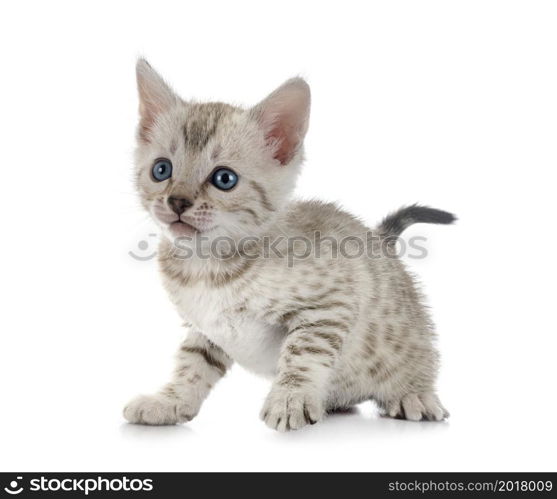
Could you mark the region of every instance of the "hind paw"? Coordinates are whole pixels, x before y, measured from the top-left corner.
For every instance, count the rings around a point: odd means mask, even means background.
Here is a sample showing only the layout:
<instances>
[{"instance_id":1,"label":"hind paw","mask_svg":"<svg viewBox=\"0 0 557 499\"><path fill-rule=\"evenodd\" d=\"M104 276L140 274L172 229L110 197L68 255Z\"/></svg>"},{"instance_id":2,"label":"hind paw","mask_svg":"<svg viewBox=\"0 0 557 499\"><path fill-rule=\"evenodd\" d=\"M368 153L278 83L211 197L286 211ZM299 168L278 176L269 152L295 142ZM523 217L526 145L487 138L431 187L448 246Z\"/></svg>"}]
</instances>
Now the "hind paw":
<instances>
[{"instance_id":1,"label":"hind paw","mask_svg":"<svg viewBox=\"0 0 557 499\"><path fill-rule=\"evenodd\" d=\"M427 420L432 421L440 421L449 417L449 413L441 404L438 397L433 393L412 393L406 395L399 400L393 401L387 404L387 413L390 417L415 421Z\"/></svg>"}]
</instances>

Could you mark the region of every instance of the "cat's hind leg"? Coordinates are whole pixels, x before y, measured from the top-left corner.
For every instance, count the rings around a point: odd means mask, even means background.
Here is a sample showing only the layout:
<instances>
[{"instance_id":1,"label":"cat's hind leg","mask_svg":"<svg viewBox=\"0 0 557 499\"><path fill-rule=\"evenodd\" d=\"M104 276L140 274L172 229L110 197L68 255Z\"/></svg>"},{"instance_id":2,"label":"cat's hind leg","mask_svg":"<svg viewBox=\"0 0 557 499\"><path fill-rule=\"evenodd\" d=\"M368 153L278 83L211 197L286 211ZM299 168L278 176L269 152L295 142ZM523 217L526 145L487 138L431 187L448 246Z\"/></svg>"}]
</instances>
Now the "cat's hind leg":
<instances>
[{"instance_id":1,"label":"cat's hind leg","mask_svg":"<svg viewBox=\"0 0 557 499\"><path fill-rule=\"evenodd\" d=\"M444 408L436 394L432 392L426 392L424 393L410 393L398 398L388 401L385 405L385 409L388 416L395 418L416 421L426 420L433 421L441 421L449 416L449 412Z\"/></svg>"}]
</instances>

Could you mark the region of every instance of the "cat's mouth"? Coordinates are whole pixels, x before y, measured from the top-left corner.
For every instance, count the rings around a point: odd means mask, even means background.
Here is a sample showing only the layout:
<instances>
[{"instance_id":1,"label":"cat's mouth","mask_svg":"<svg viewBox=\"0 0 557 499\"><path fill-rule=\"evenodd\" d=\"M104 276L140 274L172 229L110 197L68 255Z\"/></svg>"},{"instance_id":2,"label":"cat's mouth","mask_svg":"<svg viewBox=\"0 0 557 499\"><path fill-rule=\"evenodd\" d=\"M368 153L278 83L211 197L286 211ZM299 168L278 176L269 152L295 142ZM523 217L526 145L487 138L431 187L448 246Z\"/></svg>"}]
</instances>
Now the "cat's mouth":
<instances>
[{"instance_id":1,"label":"cat's mouth","mask_svg":"<svg viewBox=\"0 0 557 499\"><path fill-rule=\"evenodd\" d=\"M181 220L177 220L169 224L168 228L171 233L174 237L183 237L192 236L199 232L197 228Z\"/></svg>"}]
</instances>

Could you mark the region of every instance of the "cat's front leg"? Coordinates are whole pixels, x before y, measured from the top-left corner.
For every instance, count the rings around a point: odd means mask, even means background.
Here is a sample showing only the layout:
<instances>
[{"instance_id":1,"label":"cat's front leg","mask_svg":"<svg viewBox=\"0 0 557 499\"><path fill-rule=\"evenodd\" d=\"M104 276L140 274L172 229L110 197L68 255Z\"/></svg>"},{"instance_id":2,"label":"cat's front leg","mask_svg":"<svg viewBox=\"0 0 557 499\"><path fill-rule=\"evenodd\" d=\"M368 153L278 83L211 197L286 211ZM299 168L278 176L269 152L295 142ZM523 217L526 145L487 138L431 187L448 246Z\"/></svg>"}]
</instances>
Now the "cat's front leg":
<instances>
[{"instance_id":1,"label":"cat's front leg","mask_svg":"<svg viewBox=\"0 0 557 499\"><path fill-rule=\"evenodd\" d=\"M328 385L349 325L335 320L324 319L311 322L303 322L291 328L282 348L278 364L278 371L270 392L261 411L261 417L269 427L282 431L297 429L309 424L314 424L323 417L325 410L324 404L327 394Z\"/></svg>"},{"instance_id":2,"label":"cat's front leg","mask_svg":"<svg viewBox=\"0 0 557 499\"><path fill-rule=\"evenodd\" d=\"M124 409L124 417L131 423L151 425L169 425L186 422L196 416L204 400L213 386L225 373L232 363L231 359L218 347L212 343L200 333L191 331L181 346L177 356L177 363L173 378L161 391L154 395L140 396L132 400Z\"/></svg>"}]
</instances>

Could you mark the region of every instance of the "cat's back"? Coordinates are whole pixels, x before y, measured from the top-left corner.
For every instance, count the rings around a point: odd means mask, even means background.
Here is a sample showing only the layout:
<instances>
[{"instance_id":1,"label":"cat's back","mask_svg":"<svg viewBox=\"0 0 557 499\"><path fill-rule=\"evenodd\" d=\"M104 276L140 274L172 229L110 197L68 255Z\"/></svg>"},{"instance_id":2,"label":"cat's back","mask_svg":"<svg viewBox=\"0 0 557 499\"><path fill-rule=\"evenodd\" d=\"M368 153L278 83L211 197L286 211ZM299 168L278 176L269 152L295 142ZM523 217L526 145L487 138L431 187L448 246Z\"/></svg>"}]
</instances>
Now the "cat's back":
<instances>
[{"instance_id":1,"label":"cat's back","mask_svg":"<svg viewBox=\"0 0 557 499\"><path fill-rule=\"evenodd\" d=\"M317 231L324 237L329 236L345 237L354 236L360 236L365 239L365 234L372 231L361 220L343 209L335 203L316 200L296 200L290 204L284 215L284 222L293 234L298 235L302 235L313 238Z\"/></svg>"}]
</instances>

